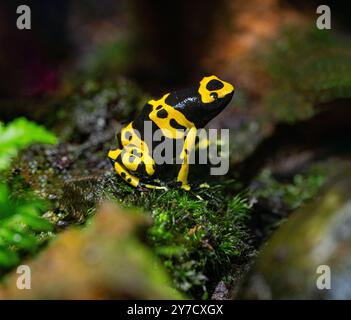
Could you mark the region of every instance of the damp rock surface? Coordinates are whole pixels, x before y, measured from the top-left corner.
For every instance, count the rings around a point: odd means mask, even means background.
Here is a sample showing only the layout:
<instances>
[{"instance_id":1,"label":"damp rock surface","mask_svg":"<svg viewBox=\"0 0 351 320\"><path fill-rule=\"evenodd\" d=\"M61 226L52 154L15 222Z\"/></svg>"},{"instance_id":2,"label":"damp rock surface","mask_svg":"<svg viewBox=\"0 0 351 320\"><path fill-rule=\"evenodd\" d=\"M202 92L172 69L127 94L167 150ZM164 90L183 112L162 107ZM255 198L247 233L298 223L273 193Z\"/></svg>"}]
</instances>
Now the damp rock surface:
<instances>
[{"instance_id":1,"label":"damp rock surface","mask_svg":"<svg viewBox=\"0 0 351 320\"><path fill-rule=\"evenodd\" d=\"M252 267L243 281L240 289L233 293L232 298L247 299L351 299L351 279L350 275L351 259L351 166L349 162L331 162L329 167L332 175L321 194L310 203L292 213L288 220L284 222L263 248Z\"/></svg>"}]
</instances>

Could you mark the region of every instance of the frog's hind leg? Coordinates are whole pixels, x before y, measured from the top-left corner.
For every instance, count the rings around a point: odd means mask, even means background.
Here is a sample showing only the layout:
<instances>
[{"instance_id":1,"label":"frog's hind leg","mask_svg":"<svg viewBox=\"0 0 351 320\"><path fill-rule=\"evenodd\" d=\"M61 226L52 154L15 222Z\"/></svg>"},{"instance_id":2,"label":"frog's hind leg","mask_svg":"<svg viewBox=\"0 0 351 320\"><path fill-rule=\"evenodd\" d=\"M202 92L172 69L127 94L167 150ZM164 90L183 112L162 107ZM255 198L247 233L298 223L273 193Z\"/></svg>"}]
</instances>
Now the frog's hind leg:
<instances>
[{"instance_id":1,"label":"frog's hind leg","mask_svg":"<svg viewBox=\"0 0 351 320\"><path fill-rule=\"evenodd\" d=\"M140 182L140 179L133 175L129 173L129 172L119 161L118 156L121 154L122 150L120 149L115 149L117 150L109 151L108 157L112 160L114 168L117 173L121 178L134 187L138 187Z\"/></svg>"},{"instance_id":2,"label":"frog's hind leg","mask_svg":"<svg viewBox=\"0 0 351 320\"><path fill-rule=\"evenodd\" d=\"M115 149L117 150L109 151L108 157L112 160L114 168L118 175L129 184L136 188L139 187L145 187L151 189L160 189L167 190L167 188L165 187L148 184L143 182L137 177L129 172L122 162L120 157L119 157L122 152L122 149Z\"/></svg>"}]
</instances>

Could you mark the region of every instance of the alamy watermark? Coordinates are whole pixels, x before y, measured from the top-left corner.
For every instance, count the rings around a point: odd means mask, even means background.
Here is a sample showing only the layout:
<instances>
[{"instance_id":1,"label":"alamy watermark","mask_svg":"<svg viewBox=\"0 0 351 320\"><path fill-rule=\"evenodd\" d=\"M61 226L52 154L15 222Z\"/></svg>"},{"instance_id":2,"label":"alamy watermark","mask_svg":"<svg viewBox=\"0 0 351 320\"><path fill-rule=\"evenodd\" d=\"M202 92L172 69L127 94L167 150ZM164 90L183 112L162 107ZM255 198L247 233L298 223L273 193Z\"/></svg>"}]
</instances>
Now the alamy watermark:
<instances>
[{"instance_id":1,"label":"alamy watermark","mask_svg":"<svg viewBox=\"0 0 351 320\"><path fill-rule=\"evenodd\" d=\"M317 19L316 22L316 24L317 28L321 30L326 29L331 29L331 11L329 6L327 5L319 5L316 10L316 13L320 15Z\"/></svg>"},{"instance_id":2,"label":"alamy watermark","mask_svg":"<svg viewBox=\"0 0 351 320\"><path fill-rule=\"evenodd\" d=\"M316 282L316 287L320 290L330 290L331 288L331 270L329 266L327 265L319 265L316 270L316 274L320 274L317 279Z\"/></svg>"},{"instance_id":3,"label":"alamy watermark","mask_svg":"<svg viewBox=\"0 0 351 320\"><path fill-rule=\"evenodd\" d=\"M29 6L27 5L19 5L17 8L16 13L19 14L19 15L16 22L17 28L20 30L30 30L31 28L31 10ZM320 15L316 20L316 24L317 28L322 30L325 29L331 29L331 11L329 6L327 5L319 5L316 10L316 13Z\"/></svg>"},{"instance_id":4,"label":"alamy watermark","mask_svg":"<svg viewBox=\"0 0 351 320\"><path fill-rule=\"evenodd\" d=\"M185 162L188 164L211 164L210 175L225 175L229 169L229 129L197 129L195 135L191 129L187 130L176 129L176 134L177 138L164 138L167 137L174 137L174 133L167 129L158 129L153 131L151 121L144 121L144 128L143 133L133 128L132 132L122 132L127 143L129 139L129 144L125 145L122 151L131 157L131 161L138 157L146 165L181 164Z\"/></svg>"},{"instance_id":5,"label":"alamy watermark","mask_svg":"<svg viewBox=\"0 0 351 320\"><path fill-rule=\"evenodd\" d=\"M21 265L17 267L16 273L19 274L18 279L17 277L16 285L19 290L22 290L27 289L27 290L31 289L31 270L29 266L27 265Z\"/></svg>"},{"instance_id":6,"label":"alamy watermark","mask_svg":"<svg viewBox=\"0 0 351 320\"><path fill-rule=\"evenodd\" d=\"M30 30L31 28L31 10L29 6L27 5L21 5L17 7L16 13L19 14L18 19L17 17L16 25L19 30Z\"/></svg>"}]
</instances>

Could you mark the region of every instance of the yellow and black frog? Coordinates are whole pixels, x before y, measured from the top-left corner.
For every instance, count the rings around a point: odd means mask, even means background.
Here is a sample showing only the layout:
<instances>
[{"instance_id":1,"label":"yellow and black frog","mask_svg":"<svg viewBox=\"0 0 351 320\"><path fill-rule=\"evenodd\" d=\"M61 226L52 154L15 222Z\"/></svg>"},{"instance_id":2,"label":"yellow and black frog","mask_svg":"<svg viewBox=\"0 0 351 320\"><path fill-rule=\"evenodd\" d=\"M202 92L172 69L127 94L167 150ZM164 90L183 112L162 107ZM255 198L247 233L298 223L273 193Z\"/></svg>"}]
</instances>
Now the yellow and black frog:
<instances>
[{"instance_id":1,"label":"yellow and black frog","mask_svg":"<svg viewBox=\"0 0 351 320\"><path fill-rule=\"evenodd\" d=\"M177 181L184 190L191 190L188 183L189 161L189 154L194 149L198 129L203 127L226 107L231 100L234 93L234 86L212 75L204 78L194 87L166 94L157 100L150 100L143 108L138 117L122 129L118 138L120 148L109 151L108 156L112 161L115 170L120 177L134 187L144 187L152 189L168 189L156 181L157 173L159 165L152 155L158 144L167 140L181 142L182 146L178 155L181 163L177 177ZM161 131L161 138L154 142L145 137L145 125L149 125L152 135L157 130Z\"/></svg>"}]
</instances>

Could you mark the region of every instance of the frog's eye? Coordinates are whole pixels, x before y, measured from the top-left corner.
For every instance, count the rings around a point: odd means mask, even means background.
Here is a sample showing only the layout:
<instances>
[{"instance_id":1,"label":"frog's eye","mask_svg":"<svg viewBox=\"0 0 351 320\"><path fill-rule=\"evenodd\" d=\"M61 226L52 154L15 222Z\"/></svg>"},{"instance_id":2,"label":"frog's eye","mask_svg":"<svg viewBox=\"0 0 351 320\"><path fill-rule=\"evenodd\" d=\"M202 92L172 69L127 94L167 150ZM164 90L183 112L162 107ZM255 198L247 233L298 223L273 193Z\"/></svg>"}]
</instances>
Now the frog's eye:
<instances>
[{"instance_id":1,"label":"frog's eye","mask_svg":"<svg viewBox=\"0 0 351 320\"><path fill-rule=\"evenodd\" d=\"M224 84L220 81L216 79L213 79L209 81L206 86L206 89L210 91L219 90L223 88L224 86Z\"/></svg>"},{"instance_id":2,"label":"frog's eye","mask_svg":"<svg viewBox=\"0 0 351 320\"><path fill-rule=\"evenodd\" d=\"M215 100L219 99L218 98L218 94L216 92L212 92L210 95L212 99L213 98Z\"/></svg>"},{"instance_id":3,"label":"frog's eye","mask_svg":"<svg viewBox=\"0 0 351 320\"><path fill-rule=\"evenodd\" d=\"M128 131L127 131L124 136L126 140L129 140L129 142L132 138L132 134Z\"/></svg>"}]
</instances>

